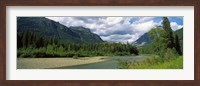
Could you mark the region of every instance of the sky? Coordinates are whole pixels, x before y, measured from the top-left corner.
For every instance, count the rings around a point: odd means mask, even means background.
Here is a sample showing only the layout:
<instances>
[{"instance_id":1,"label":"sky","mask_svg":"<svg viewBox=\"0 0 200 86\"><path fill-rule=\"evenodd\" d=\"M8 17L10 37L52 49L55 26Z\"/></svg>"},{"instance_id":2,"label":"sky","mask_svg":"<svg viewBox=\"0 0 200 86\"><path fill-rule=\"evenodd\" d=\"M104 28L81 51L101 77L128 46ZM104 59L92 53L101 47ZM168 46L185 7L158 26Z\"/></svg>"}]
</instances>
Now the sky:
<instances>
[{"instance_id":1,"label":"sky","mask_svg":"<svg viewBox=\"0 0 200 86\"><path fill-rule=\"evenodd\" d=\"M130 43L134 42L136 40L145 33L151 30L153 27L158 26L162 26L162 17L85 17L87 16L81 17L82 16L78 17L45 17L47 18L55 21L68 27L73 26L82 26L86 28L88 28L94 33L98 35L105 41L112 42L116 42L127 43L127 41ZM173 31L175 31L183 27L183 17L168 17L169 21L170 21L170 25Z\"/></svg>"}]
</instances>

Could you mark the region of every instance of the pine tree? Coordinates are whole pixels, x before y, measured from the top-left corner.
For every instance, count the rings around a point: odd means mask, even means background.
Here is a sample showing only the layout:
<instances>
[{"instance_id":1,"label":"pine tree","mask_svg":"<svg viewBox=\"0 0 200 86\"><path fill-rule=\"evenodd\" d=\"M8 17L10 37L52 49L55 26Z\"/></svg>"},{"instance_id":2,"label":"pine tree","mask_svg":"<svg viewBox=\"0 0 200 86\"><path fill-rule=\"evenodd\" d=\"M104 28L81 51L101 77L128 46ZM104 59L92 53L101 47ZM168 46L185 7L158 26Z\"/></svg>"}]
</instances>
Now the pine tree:
<instances>
[{"instance_id":1,"label":"pine tree","mask_svg":"<svg viewBox=\"0 0 200 86\"><path fill-rule=\"evenodd\" d=\"M43 37L39 36L41 37L37 36L36 35L37 40L36 41L36 46L37 48L44 47L44 41Z\"/></svg>"},{"instance_id":2,"label":"pine tree","mask_svg":"<svg viewBox=\"0 0 200 86\"><path fill-rule=\"evenodd\" d=\"M175 35L175 48L179 55L182 55L181 47L180 46L179 39L178 35Z\"/></svg>"},{"instance_id":3,"label":"pine tree","mask_svg":"<svg viewBox=\"0 0 200 86\"><path fill-rule=\"evenodd\" d=\"M17 35L17 47L18 49L24 46L21 45L23 45L22 42L22 36L18 34Z\"/></svg>"},{"instance_id":4,"label":"pine tree","mask_svg":"<svg viewBox=\"0 0 200 86\"><path fill-rule=\"evenodd\" d=\"M170 23L167 17L163 17L163 22L162 22L164 30L166 31L166 36L167 44L168 48L173 48L174 46L174 41L173 32L170 26Z\"/></svg>"},{"instance_id":5,"label":"pine tree","mask_svg":"<svg viewBox=\"0 0 200 86\"><path fill-rule=\"evenodd\" d=\"M32 37L33 37L32 40L32 46L35 47L36 47L37 36L36 38L36 36L33 32Z\"/></svg>"},{"instance_id":6,"label":"pine tree","mask_svg":"<svg viewBox=\"0 0 200 86\"><path fill-rule=\"evenodd\" d=\"M23 31L22 40L23 47L27 47L28 45L28 38L27 38L29 34L28 35L28 31L25 31L24 33Z\"/></svg>"}]
</instances>

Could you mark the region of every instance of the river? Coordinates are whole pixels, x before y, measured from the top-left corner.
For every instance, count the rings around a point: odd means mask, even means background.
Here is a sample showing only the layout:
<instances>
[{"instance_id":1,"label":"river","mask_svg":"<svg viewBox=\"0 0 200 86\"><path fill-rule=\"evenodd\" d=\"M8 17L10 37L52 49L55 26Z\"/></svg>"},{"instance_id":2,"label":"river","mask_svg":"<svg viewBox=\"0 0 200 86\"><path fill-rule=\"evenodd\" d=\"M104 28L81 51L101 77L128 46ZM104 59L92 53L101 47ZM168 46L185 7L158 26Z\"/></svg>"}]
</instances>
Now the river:
<instances>
[{"instance_id":1,"label":"river","mask_svg":"<svg viewBox=\"0 0 200 86\"><path fill-rule=\"evenodd\" d=\"M149 55L141 55L137 56L104 56L90 57L86 57L77 59L69 58L50 58L18 58L17 61L17 69L117 69L118 65L118 60L131 61L135 60L136 61L141 61L149 57L147 56Z\"/></svg>"}]
</instances>

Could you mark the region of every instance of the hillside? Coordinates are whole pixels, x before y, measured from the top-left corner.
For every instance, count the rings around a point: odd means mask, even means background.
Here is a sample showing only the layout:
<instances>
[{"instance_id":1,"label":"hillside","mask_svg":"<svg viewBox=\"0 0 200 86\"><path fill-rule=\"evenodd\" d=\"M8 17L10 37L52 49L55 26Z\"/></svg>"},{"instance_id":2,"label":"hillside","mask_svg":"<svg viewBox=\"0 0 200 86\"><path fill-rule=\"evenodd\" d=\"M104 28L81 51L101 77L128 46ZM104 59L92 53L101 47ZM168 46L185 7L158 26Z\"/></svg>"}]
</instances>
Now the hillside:
<instances>
[{"instance_id":1,"label":"hillside","mask_svg":"<svg viewBox=\"0 0 200 86\"><path fill-rule=\"evenodd\" d=\"M175 31L175 32L178 36L180 41L181 40L183 39L183 28L180 29Z\"/></svg>"},{"instance_id":2,"label":"hillside","mask_svg":"<svg viewBox=\"0 0 200 86\"><path fill-rule=\"evenodd\" d=\"M146 45L146 44L150 44L151 43L151 39L148 35L148 31L147 33L145 33L132 44L135 44L139 46ZM180 42L180 43L182 47L183 41L183 28L180 29L173 32L178 35Z\"/></svg>"},{"instance_id":3,"label":"hillside","mask_svg":"<svg viewBox=\"0 0 200 86\"><path fill-rule=\"evenodd\" d=\"M80 40L84 42L96 43L97 42L103 42L103 41L100 37L99 35L98 37L98 35L91 32L90 29L82 27L82 26L78 27L69 27L70 30L80 36Z\"/></svg>"},{"instance_id":4,"label":"hillside","mask_svg":"<svg viewBox=\"0 0 200 86\"><path fill-rule=\"evenodd\" d=\"M40 36L42 36L48 38L58 38L59 41L63 43L94 43L103 42L103 40L97 35L93 33L88 29L83 27L67 27L59 23L49 19L42 17L18 17L17 20L17 34L19 35L26 31L28 31Z\"/></svg>"},{"instance_id":5,"label":"hillside","mask_svg":"<svg viewBox=\"0 0 200 86\"><path fill-rule=\"evenodd\" d=\"M148 33L149 32L145 33L138 39L133 43L139 46L145 45L146 44L150 44L151 42L151 40L149 36L148 37Z\"/></svg>"}]
</instances>

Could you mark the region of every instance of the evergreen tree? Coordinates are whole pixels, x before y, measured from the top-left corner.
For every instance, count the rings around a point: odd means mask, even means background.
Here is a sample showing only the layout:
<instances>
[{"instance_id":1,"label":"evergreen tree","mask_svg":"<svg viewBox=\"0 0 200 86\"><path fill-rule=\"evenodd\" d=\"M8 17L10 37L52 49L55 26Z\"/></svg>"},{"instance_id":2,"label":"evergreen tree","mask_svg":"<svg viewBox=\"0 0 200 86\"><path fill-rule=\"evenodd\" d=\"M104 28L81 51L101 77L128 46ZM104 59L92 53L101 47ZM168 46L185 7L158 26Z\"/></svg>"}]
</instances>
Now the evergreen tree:
<instances>
[{"instance_id":1,"label":"evergreen tree","mask_svg":"<svg viewBox=\"0 0 200 86\"><path fill-rule=\"evenodd\" d=\"M35 47L36 47L36 42L37 38L35 34L33 32L32 37L33 37L32 40L32 46Z\"/></svg>"},{"instance_id":2,"label":"evergreen tree","mask_svg":"<svg viewBox=\"0 0 200 86\"><path fill-rule=\"evenodd\" d=\"M21 52L21 51L18 52L18 56L27 57L43 57L48 56L46 57L53 56L51 57L58 56L63 56L72 57L76 55L79 56L83 57L90 56L100 56L117 55L129 55L133 54L138 55L139 52L138 51L136 47L132 45L127 42L127 44L119 43L110 43L106 42L102 43L87 43L79 44L73 43L65 44L65 45L60 42L57 37L48 38L48 37L41 36L37 34L27 31L25 31L20 34L17 34L17 47L19 50L26 51L26 52ZM27 52L33 52L31 54L31 55L28 53ZM27 47L28 49L30 51L27 51Z\"/></svg>"},{"instance_id":3,"label":"evergreen tree","mask_svg":"<svg viewBox=\"0 0 200 86\"><path fill-rule=\"evenodd\" d=\"M175 48L179 55L182 55L181 47L180 46L179 39L178 35L175 35Z\"/></svg>"},{"instance_id":4,"label":"evergreen tree","mask_svg":"<svg viewBox=\"0 0 200 86\"><path fill-rule=\"evenodd\" d=\"M22 47L23 47L22 40L22 35L21 37L18 33L17 36L17 47L18 49Z\"/></svg>"},{"instance_id":5,"label":"evergreen tree","mask_svg":"<svg viewBox=\"0 0 200 86\"><path fill-rule=\"evenodd\" d=\"M40 37L38 41L38 47L43 47L44 45L44 43L43 45L44 41L43 37Z\"/></svg>"},{"instance_id":6,"label":"evergreen tree","mask_svg":"<svg viewBox=\"0 0 200 86\"><path fill-rule=\"evenodd\" d=\"M27 47L28 45L28 34L29 36L28 31L25 31L22 36L23 36L22 39L22 41L23 47Z\"/></svg>"},{"instance_id":7,"label":"evergreen tree","mask_svg":"<svg viewBox=\"0 0 200 86\"><path fill-rule=\"evenodd\" d=\"M170 26L170 23L167 17L163 17L163 22L162 23L163 27L166 32L166 36L167 44L168 48L173 48L174 46L174 41L173 32Z\"/></svg>"},{"instance_id":8,"label":"evergreen tree","mask_svg":"<svg viewBox=\"0 0 200 86\"><path fill-rule=\"evenodd\" d=\"M165 52L167 48L167 44L168 40L166 38L166 31L158 27L157 27L155 28L154 28L150 31L148 35L152 38L152 42L150 46L150 50L152 50L152 53L160 56L163 57L163 53L161 52Z\"/></svg>"}]
</instances>

